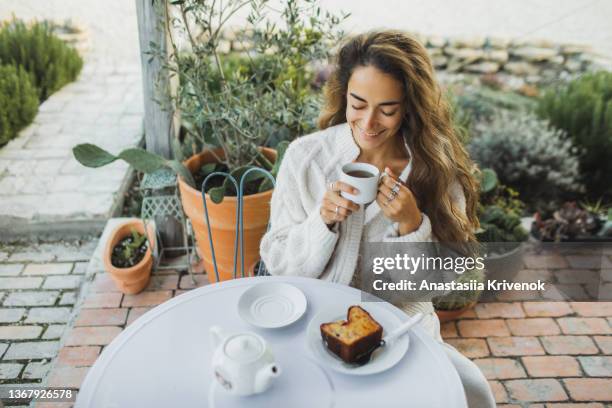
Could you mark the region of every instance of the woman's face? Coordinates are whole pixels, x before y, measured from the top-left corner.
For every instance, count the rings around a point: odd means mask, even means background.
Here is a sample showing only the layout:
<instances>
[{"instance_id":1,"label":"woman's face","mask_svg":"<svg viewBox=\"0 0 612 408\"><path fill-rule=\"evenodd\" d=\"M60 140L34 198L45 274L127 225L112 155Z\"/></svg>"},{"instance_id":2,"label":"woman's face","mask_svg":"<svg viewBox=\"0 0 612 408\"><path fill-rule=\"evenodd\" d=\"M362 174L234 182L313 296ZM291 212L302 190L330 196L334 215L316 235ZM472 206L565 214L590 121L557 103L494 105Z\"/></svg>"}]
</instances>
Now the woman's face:
<instances>
[{"instance_id":1,"label":"woman's face","mask_svg":"<svg viewBox=\"0 0 612 408\"><path fill-rule=\"evenodd\" d=\"M403 115L403 85L393 77L372 66L362 66L355 69L349 80L347 91L347 105L346 116L356 142L362 150L369 150L378 148L393 140L401 127Z\"/></svg>"}]
</instances>

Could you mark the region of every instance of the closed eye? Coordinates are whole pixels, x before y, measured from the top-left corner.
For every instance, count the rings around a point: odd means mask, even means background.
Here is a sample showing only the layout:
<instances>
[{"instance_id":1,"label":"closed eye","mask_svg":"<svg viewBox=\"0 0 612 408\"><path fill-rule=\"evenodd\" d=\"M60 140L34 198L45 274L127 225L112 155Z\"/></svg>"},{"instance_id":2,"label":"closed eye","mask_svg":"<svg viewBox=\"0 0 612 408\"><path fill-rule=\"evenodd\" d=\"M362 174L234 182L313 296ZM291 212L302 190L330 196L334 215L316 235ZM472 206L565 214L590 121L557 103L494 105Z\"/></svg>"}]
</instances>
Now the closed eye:
<instances>
[{"instance_id":1,"label":"closed eye","mask_svg":"<svg viewBox=\"0 0 612 408\"><path fill-rule=\"evenodd\" d=\"M360 110L365 108L365 106L358 107L353 105L351 105L352 108L356 110Z\"/></svg>"},{"instance_id":2,"label":"closed eye","mask_svg":"<svg viewBox=\"0 0 612 408\"><path fill-rule=\"evenodd\" d=\"M391 112L388 113L384 111L381 112L386 116L393 116L397 111L398 110Z\"/></svg>"}]
</instances>

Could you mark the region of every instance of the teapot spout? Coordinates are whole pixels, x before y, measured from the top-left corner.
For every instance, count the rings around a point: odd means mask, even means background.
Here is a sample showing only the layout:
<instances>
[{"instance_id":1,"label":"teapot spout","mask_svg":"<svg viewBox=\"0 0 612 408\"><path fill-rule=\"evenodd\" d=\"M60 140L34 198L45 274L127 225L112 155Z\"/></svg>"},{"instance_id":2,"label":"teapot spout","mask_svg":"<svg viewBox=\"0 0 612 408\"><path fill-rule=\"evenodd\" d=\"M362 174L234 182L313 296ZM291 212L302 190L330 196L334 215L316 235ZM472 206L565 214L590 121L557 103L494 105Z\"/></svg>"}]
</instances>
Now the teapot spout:
<instances>
[{"instance_id":1,"label":"teapot spout","mask_svg":"<svg viewBox=\"0 0 612 408\"><path fill-rule=\"evenodd\" d=\"M275 378L279 376L281 372L279 367L275 364L269 364L261 368L260 368L256 375L255 380L255 391L259 393L264 391L269 388Z\"/></svg>"}]
</instances>

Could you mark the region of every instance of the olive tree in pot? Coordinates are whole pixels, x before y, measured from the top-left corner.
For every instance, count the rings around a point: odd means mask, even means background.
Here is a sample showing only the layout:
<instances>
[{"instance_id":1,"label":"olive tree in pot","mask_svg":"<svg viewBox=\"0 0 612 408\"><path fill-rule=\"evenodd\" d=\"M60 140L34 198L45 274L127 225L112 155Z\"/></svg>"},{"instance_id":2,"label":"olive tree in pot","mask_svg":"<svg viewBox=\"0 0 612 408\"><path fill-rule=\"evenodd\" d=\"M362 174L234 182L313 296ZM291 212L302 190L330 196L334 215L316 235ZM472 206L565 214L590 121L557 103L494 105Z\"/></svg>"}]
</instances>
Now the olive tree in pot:
<instances>
[{"instance_id":1,"label":"olive tree in pot","mask_svg":"<svg viewBox=\"0 0 612 408\"><path fill-rule=\"evenodd\" d=\"M128 149L115 156L93 145L79 145L74 150L75 157L86 166L98 167L120 158L125 160L138 170L148 172L164 167L172 168L179 176L178 181L183 207L193 226L199 251L211 282L216 281L202 194L202 182L214 172L227 172L238 181L250 168L263 168L276 176L287 142L314 129L320 97L310 89L313 72L308 67L309 63L328 59L332 43L336 44L343 33L336 28L343 18L321 12L314 0L290 0L284 3L280 23L272 23L266 16L267 0L217 2L196 0L174 0L162 13L170 30L171 53L168 60L155 43L149 51L151 58L158 58L163 65L162 73L178 79L178 90L171 100L172 109L180 112L183 128L178 139L173 142L174 155L180 160L168 160L139 149ZM230 178L212 177L204 190L220 280L231 279L234 267L234 239L236 232L237 191ZM245 275L252 274L259 257L259 243L267 227L273 183L261 173L251 172L245 182L245 194L243 198L244 246L238 253L244 252ZM248 28L239 32L236 41L250 44L249 52L237 54L222 54L224 26L233 14L249 6ZM184 38L187 46L179 48L177 38Z\"/></svg>"}]
</instances>

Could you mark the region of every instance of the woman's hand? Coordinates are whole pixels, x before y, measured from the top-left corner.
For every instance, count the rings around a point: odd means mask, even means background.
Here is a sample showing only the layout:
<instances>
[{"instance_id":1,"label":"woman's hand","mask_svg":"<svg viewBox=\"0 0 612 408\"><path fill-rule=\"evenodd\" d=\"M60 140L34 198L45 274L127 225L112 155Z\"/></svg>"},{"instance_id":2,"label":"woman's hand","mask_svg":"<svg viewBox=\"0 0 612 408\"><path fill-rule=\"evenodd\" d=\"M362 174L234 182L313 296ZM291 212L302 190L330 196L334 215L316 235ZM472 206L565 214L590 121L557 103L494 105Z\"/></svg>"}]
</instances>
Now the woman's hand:
<instances>
[{"instance_id":1,"label":"woman's hand","mask_svg":"<svg viewBox=\"0 0 612 408\"><path fill-rule=\"evenodd\" d=\"M380 183L376 200L386 217L391 220L399 223L399 234L404 235L416 231L421 224L422 220L421 212L418 207L414 196L408 187L404 185L394 173L387 166L384 171L387 175L383 177L382 182Z\"/></svg>"},{"instance_id":2,"label":"woman's hand","mask_svg":"<svg viewBox=\"0 0 612 408\"><path fill-rule=\"evenodd\" d=\"M351 201L340 196L339 192L342 191L352 194L357 194L358 190L347 184L339 181L328 184L328 189L325 194L320 209L320 215L326 225L331 226L337 222L342 222L355 211L359 211L359 205Z\"/></svg>"}]
</instances>

